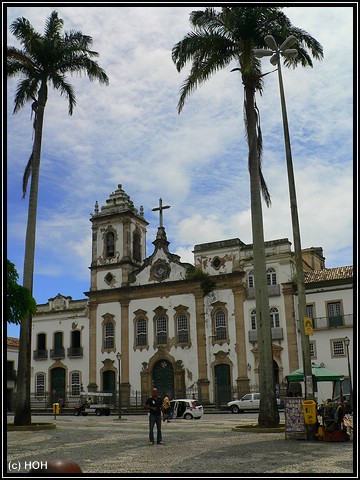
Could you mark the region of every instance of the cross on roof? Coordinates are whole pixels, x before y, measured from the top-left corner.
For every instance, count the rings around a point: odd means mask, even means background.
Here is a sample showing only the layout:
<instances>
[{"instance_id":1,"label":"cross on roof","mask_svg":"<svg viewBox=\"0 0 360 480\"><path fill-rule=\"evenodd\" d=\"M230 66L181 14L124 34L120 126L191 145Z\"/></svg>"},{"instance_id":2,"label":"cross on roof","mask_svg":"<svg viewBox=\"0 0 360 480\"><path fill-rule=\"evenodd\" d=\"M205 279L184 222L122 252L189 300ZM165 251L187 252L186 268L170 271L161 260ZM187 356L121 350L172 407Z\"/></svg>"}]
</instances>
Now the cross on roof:
<instances>
[{"instance_id":1,"label":"cross on roof","mask_svg":"<svg viewBox=\"0 0 360 480\"><path fill-rule=\"evenodd\" d=\"M162 200L160 197L159 202L159 207L151 209L153 210L151 211L159 211L160 213L160 227L163 227L163 216L162 212L165 208L166 209L170 208L170 206L163 206L162 204Z\"/></svg>"}]
</instances>

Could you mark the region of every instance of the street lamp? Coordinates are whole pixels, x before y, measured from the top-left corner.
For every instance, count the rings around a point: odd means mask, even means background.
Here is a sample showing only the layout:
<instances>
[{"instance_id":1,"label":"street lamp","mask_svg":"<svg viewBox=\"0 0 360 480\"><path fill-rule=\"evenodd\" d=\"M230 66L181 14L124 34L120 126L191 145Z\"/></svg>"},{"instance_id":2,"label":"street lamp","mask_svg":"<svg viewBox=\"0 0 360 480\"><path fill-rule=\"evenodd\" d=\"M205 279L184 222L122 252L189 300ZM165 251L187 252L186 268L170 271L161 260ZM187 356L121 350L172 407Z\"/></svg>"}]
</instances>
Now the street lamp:
<instances>
[{"instance_id":1,"label":"street lamp","mask_svg":"<svg viewBox=\"0 0 360 480\"><path fill-rule=\"evenodd\" d=\"M349 351L350 339L346 336L344 339L344 343L346 347L347 355L348 366L349 382L350 394L350 398L351 410L353 406L352 393L352 384L351 373L350 364Z\"/></svg>"},{"instance_id":2,"label":"street lamp","mask_svg":"<svg viewBox=\"0 0 360 480\"><path fill-rule=\"evenodd\" d=\"M297 50L289 48L296 42L296 38L292 34L278 47L273 35L267 35L264 39L266 43L271 50L261 49L255 49L253 54L257 57L271 56L270 63L275 66L277 65L283 123L289 189L291 213L293 233L297 288L298 294L298 306L299 324L302 348L304 378L305 380L305 399L314 399L309 335L305 335L304 319L306 315L306 302L304 277L299 223L297 207L296 192L294 175L287 115L284 90L282 77L280 56L287 58L293 58L297 56Z\"/></svg>"},{"instance_id":3,"label":"street lamp","mask_svg":"<svg viewBox=\"0 0 360 480\"><path fill-rule=\"evenodd\" d=\"M118 352L116 355L116 357L118 361L118 372L119 396L119 411L118 418L121 419L121 381L120 366L121 354Z\"/></svg>"}]
</instances>

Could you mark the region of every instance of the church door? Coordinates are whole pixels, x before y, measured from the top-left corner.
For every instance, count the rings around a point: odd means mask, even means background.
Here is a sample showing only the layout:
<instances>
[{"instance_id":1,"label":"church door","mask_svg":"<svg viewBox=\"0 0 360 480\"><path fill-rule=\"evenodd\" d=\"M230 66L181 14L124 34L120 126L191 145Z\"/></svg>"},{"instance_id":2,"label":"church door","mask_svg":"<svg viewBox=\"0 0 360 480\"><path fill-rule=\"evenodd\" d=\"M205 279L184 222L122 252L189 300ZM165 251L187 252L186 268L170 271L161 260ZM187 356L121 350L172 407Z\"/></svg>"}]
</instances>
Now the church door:
<instances>
[{"instance_id":1,"label":"church door","mask_svg":"<svg viewBox=\"0 0 360 480\"><path fill-rule=\"evenodd\" d=\"M231 393L230 370L230 366L226 364L220 364L215 366L215 402L217 406L223 405L228 403L231 399Z\"/></svg>"},{"instance_id":2,"label":"church door","mask_svg":"<svg viewBox=\"0 0 360 480\"><path fill-rule=\"evenodd\" d=\"M59 398L65 398L65 369L60 367L56 367L58 368L53 368L51 371L51 382L52 402L57 402Z\"/></svg>"},{"instance_id":3,"label":"church door","mask_svg":"<svg viewBox=\"0 0 360 480\"><path fill-rule=\"evenodd\" d=\"M174 373L172 364L166 360L159 360L155 365L153 369L153 386L158 389L159 395L160 397L164 397L165 393L169 393L171 399L173 398L174 392Z\"/></svg>"},{"instance_id":4,"label":"church door","mask_svg":"<svg viewBox=\"0 0 360 480\"><path fill-rule=\"evenodd\" d=\"M109 370L103 372L102 377L102 383L103 387L102 388L104 393L112 393L114 397L104 397L103 399L104 403L115 403L116 394L115 389L115 373L116 372Z\"/></svg>"}]
</instances>

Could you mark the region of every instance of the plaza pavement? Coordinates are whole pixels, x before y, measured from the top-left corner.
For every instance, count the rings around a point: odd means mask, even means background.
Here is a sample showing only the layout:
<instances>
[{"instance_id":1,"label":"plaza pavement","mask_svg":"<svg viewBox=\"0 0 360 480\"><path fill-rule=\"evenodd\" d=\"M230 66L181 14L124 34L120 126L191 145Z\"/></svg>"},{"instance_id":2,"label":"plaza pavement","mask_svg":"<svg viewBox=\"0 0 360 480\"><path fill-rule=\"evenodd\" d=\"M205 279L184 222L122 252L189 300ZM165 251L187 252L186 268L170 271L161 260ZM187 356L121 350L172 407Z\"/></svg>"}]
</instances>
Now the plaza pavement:
<instances>
[{"instance_id":1,"label":"plaza pavement","mask_svg":"<svg viewBox=\"0 0 360 480\"><path fill-rule=\"evenodd\" d=\"M234 427L255 422L256 416L251 419L229 413L219 414L206 414L199 420L176 420L162 426L164 445L148 445L148 419L146 415L123 415L120 420L115 414L107 417L62 415L56 416L32 416L32 422L56 422L56 429L44 430L7 431L7 459L5 468L6 476L16 478L25 478L30 465L36 465L49 459L66 458L76 461L81 467L85 477L101 476L118 477L122 476L147 477L151 476L180 478L186 476L224 477L263 476L279 477L328 476L357 478L353 454L354 442L312 442L301 440L285 440L285 433L260 433L235 431ZM13 423L13 416L8 414L8 422Z\"/></svg>"}]
</instances>

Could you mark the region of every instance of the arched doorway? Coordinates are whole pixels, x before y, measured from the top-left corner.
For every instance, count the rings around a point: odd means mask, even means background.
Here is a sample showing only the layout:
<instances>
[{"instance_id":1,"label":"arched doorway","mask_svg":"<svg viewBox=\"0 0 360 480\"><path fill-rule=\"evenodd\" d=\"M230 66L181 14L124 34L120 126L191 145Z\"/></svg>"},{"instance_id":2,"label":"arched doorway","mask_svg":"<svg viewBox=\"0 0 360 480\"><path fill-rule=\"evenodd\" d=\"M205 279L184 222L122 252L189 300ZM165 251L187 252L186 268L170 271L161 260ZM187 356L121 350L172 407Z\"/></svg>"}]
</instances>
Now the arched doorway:
<instances>
[{"instance_id":1,"label":"arched doorway","mask_svg":"<svg viewBox=\"0 0 360 480\"><path fill-rule=\"evenodd\" d=\"M175 397L174 396L174 370L172 364L167 360L160 360L154 365L153 372L153 386L157 388L159 393L159 396L162 397L168 392L171 398Z\"/></svg>"},{"instance_id":2,"label":"arched doorway","mask_svg":"<svg viewBox=\"0 0 360 480\"><path fill-rule=\"evenodd\" d=\"M103 372L102 377L102 383L103 387L102 388L103 392L109 392L113 393L115 390L115 372L111 370L107 370Z\"/></svg>"},{"instance_id":3,"label":"arched doorway","mask_svg":"<svg viewBox=\"0 0 360 480\"><path fill-rule=\"evenodd\" d=\"M231 399L231 388L230 369L230 365L226 364L219 364L214 367L215 379L215 402L217 406L223 405L228 403Z\"/></svg>"},{"instance_id":4,"label":"arched doorway","mask_svg":"<svg viewBox=\"0 0 360 480\"><path fill-rule=\"evenodd\" d=\"M104 403L115 403L116 394L115 389L116 391L115 382L115 372L111 370L107 370L102 373L102 391L106 393L112 393L114 397L104 397L103 399Z\"/></svg>"},{"instance_id":5,"label":"arched doorway","mask_svg":"<svg viewBox=\"0 0 360 480\"><path fill-rule=\"evenodd\" d=\"M279 383L279 368L277 363L274 359L273 362L273 371L274 375L275 385L278 385Z\"/></svg>"},{"instance_id":6,"label":"arched doorway","mask_svg":"<svg viewBox=\"0 0 360 480\"><path fill-rule=\"evenodd\" d=\"M51 397L52 395L51 402L57 402L61 398L65 400L65 369L61 367L58 367L51 369L50 379L51 385Z\"/></svg>"}]
</instances>

